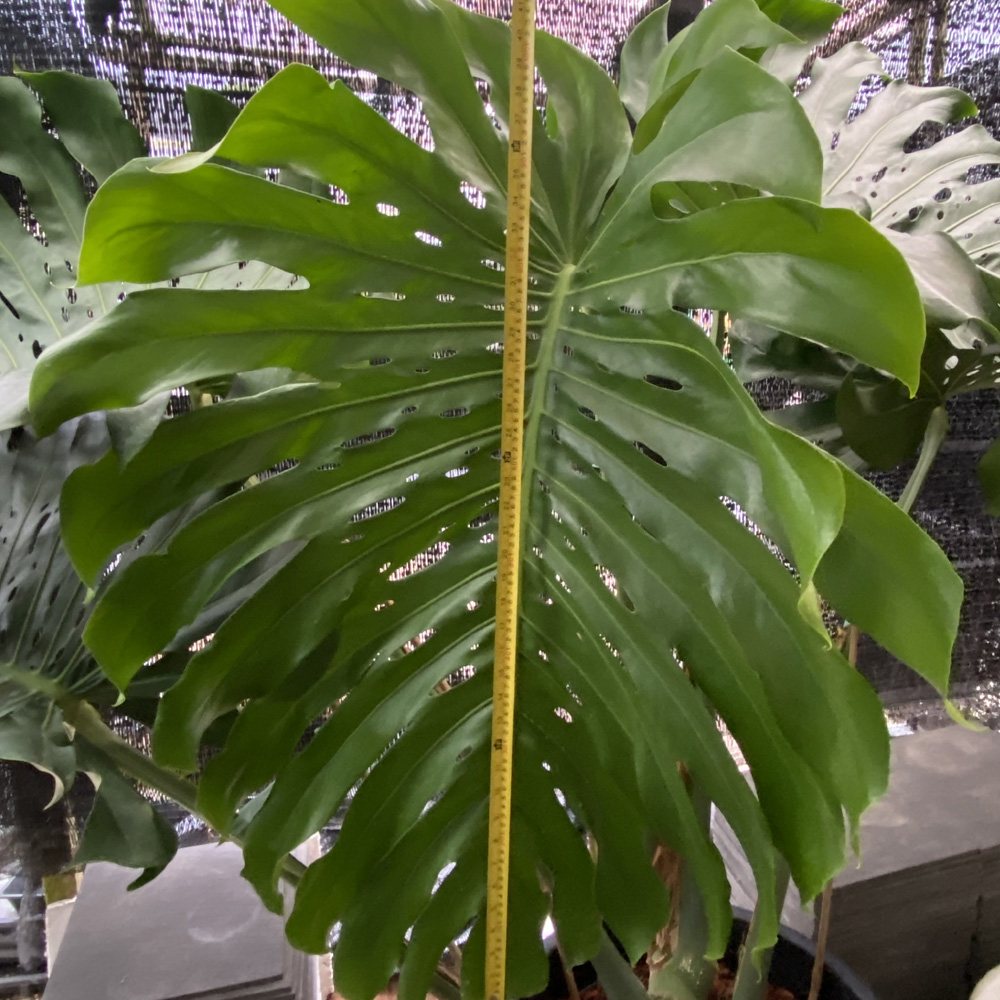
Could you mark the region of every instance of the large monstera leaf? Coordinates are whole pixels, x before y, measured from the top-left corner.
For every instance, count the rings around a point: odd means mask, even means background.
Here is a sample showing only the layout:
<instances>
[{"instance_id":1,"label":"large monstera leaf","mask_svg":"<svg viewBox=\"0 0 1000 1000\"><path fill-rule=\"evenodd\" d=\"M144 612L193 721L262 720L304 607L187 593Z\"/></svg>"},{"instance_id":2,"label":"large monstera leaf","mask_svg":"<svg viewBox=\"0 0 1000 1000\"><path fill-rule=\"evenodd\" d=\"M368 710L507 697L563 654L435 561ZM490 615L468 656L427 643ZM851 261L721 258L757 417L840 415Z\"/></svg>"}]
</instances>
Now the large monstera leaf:
<instances>
[{"instance_id":1,"label":"large monstera leaf","mask_svg":"<svg viewBox=\"0 0 1000 1000\"><path fill-rule=\"evenodd\" d=\"M337 986L347 997L372 997L402 961L401 993L422 998L441 952L472 923L462 968L468 997L480 995L500 421L507 27L446 2L282 0L277 7L344 58L415 90L435 132L433 153L408 140L348 90L299 65L281 71L251 100L216 147L175 161L134 161L102 186L88 215L81 281L156 282L252 260L307 279L288 291L158 288L133 294L107 318L43 355L33 382L33 411L44 430L86 410L135 406L173 385L262 369L260 388L160 424L134 455L110 455L71 476L62 497L66 544L84 580L95 581L115 552L171 511L232 483L246 484L113 573L85 636L112 682L126 692L234 573L279 546L298 546L286 565L233 612L162 699L153 736L159 763L191 771L208 726L239 709L224 746L200 779L199 808L224 832L250 796L268 790L245 830L246 875L275 909L280 861L353 795L337 845L303 877L287 929L296 945L321 951L337 927ZM788 34L750 0L715 0L707 32L695 23L675 49L683 87L660 60L643 96L659 123L636 154L619 92L597 66L562 41L539 33L536 54L548 101L536 123L529 335L508 992L527 996L545 983L540 924L551 911L567 958L576 963L599 950L602 918L634 957L668 919L667 893L649 863L657 842L678 850L694 874L708 914L712 955L724 949L730 918L724 865L697 816L679 764L727 816L745 847L760 886L762 941L776 934L775 852L784 855L805 897L813 896L845 859L845 829L886 786L887 737L877 698L828 641L817 614L816 591L944 690L962 587L941 552L880 494L819 450L766 421L687 309L720 308L851 355L916 387L925 325L916 288L900 253L853 211L819 207L822 151L801 106L750 57ZM737 738L754 775L755 796L724 746L716 715ZM260 168L294 171L308 191L271 184ZM735 501L774 542L769 548L730 513ZM649 48L632 47L626 81L647 69ZM319 716L327 719L303 750L300 737ZM490 119L473 78L490 85Z\"/></svg>"},{"instance_id":2,"label":"large monstera leaf","mask_svg":"<svg viewBox=\"0 0 1000 1000\"><path fill-rule=\"evenodd\" d=\"M912 456L920 444L933 411L954 395L1000 385L1000 269L996 248L1000 247L1000 189L997 181L982 179L1000 163L1000 144L977 123L939 139L940 133L977 112L967 94L950 87L925 88L894 81L872 97L863 111L848 122L858 90L866 78L882 73L880 60L860 44L851 44L816 65L800 101L824 147L823 204L853 207L891 238L906 258L920 289L928 326L918 392L913 396L898 379L830 350L797 342L777 330L741 323L734 329L734 353L740 373L748 379L777 374L828 394L828 398L783 410L775 417L834 451L880 468L890 468Z\"/></svg>"}]
</instances>

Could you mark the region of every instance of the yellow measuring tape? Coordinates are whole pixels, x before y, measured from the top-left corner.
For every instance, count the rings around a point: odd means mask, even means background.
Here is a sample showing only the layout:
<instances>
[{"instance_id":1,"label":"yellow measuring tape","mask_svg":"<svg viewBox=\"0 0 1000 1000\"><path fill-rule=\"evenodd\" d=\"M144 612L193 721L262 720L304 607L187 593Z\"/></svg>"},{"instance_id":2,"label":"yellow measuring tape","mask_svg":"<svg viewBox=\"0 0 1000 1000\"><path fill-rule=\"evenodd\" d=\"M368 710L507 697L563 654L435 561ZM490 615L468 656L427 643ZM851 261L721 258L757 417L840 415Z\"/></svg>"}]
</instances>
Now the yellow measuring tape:
<instances>
[{"instance_id":1,"label":"yellow measuring tape","mask_svg":"<svg viewBox=\"0 0 1000 1000\"><path fill-rule=\"evenodd\" d=\"M515 683L519 589L520 522L525 381L528 269L530 222L531 146L534 105L534 0L514 0L511 24L512 36L507 194L508 198L505 271L505 308L502 398L500 497L491 755L486 913L485 994L488 1000L504 1000L513 758Z\"/></svg>"}]
</instances>

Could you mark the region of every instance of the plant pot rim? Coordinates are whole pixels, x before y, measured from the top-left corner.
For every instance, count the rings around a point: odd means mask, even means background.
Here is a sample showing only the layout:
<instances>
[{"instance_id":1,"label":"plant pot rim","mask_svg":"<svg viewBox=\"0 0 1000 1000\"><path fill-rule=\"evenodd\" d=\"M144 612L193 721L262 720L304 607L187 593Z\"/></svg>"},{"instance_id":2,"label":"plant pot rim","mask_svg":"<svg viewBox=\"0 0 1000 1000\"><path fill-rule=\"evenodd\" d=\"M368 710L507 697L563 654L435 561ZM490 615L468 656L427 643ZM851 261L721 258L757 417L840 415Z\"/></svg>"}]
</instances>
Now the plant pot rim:
<instances>
[{"instance_id":1,"label":"plant pot rim","mask_svg":"<svg viewBox=\"0 0 1000 1000\"><path fill-rule=\"evenodd\" d=\"M855 1000L879 1000L874 991L845 963L827 951L825 958L825 981L831 976L845 990L852 994ZM780 930L780 939L809 956L810 960L815 958L816 950L815 944L811 939L782 923ZM748 924L752 915L751 911L741 907L733 906L734 930L737 920Z\"/></svg>"}]
</instances>

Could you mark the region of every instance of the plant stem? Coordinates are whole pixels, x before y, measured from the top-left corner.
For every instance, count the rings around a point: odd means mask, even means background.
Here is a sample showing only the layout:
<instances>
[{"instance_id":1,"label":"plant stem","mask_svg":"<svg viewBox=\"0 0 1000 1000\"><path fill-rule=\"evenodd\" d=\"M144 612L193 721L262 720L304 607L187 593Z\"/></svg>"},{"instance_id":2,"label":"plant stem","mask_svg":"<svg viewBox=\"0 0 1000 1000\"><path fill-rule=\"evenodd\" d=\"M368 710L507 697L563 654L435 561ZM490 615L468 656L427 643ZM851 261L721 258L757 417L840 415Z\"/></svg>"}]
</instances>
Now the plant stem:
<instances>
[{"instance_id":1,"label":"plant stem","mask_svg":"<svg viewBox=\"0 0 1000 1000\"><path fill-rule=\"evenodd\" d=\"M569 996L569 1000L580 1000L580 995L573 968L569 963L561 944L557 939L556 946L558 955L562 968Z\"/></svg>"},{"instance_id":2,"label":"plant stem","mask_svg":"<svg viewBox=\"0 0 1000 1000\"><path fill-rule=\"evenodd\" d=\"M946 410L943 406L939 406L931 414L925 433L921 450L914 469L896 505L905 513L909 513L926 480L928 474L949 431L949 422Z\"/></svg>"},{"instance_id":3,"label":"plant stem","mask_svg":"<svg viewBox=\"0 0 1000 1000\"><path fill-rule=\"evenodd\" d=\"M630 964L619 952L606 932L602 932L602 943L598 953L591 961L597 973L601 984L609 1000L649 1000L648 996ZM673 1000L689 1000L682 994Z\"/></svg>"},{"instance_id":4,"label":"plant stem","mask_svg":"<svg viewBox=\"0 0 1000 1000\"><path fill-rule=\"evenodd\" d=\"M818 928L815 954L812 971L808 1000L818 1000L819 994L824 977L826 950L832 907L833 880L830 880L824 888L821 899L819 924Z\"/></svg>"},{"instance_id":5,"label":"plant stem","mask_svg":"<svg viewBox=\"0 0 1000 1000\"><path fill-rule=\"evenodd\" d=\"M759 942L760 931L757 908L755 908L740 955L740 959L733 993L732 1000L762 1000L766 995L768 987L768 976L774 948L769 948L762 952L758 963L753 960L753 954ZM787 864L779 854L776 858L776 893L779 921L788 887L790 874Z\"/></svg>"},{"instance_id":6,"label":"plant stem","mask_svg":"<svg viewBox=\"0 0 1000 1000\"><path fill-rule=\"evenodd\" d=\"M826 950L832 911L833 880L831 879L824 888L820 903L819 921L817 930L816 947L811 976L810 989L807 1000L817 1000L822 984L825 964ZM837 644L842 651L846 648L848 662L853 669L857 664L859 632L856 625L850 624L846 629L840 631Z\"/></svg>"}]
</instances>

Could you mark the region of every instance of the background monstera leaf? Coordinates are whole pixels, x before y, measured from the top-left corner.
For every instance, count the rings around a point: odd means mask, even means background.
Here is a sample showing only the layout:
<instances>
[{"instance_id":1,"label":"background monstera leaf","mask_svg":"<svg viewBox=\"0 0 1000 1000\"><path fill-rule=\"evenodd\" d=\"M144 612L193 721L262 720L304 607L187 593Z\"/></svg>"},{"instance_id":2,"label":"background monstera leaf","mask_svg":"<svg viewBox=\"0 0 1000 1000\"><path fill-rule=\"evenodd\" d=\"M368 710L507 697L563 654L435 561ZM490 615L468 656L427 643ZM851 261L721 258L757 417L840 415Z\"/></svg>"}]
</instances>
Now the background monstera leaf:
<instances>
[{"instance_id":1,"label":"background monstera leaf","mask_svg":"<svg viewBox=\"0 0 1000 1000\"><path fill-rule=\"evenodd\" d=\"M137 449L166 414L166 395L160 394L138 409L68 421L49 437L38 439L27 406L28 379L43 350L110 311L130 287L120 283L74 288L88 191L145 150L140 136L124 116L111 84L57 71L0 79L0 168L21 180L31 214L29 230L6 200L0 202L0 480L6 486L0 516L0 759L28 761L54 777L57 798L82 770L99 785L97 803L77 859L108 858L156 872L169 860L177 843L172 831L99 750L64 730L61 709L49 710L47 699L83 696L102 706L112 704L118 697L80 638L94 602L72 565L60 538L62 485L72 470L106 455L112 442L123 457ZM144 677L117 711L151 723L160 694L177 679L192 642L202 638L287 555L278 549L234 577ZM236 266L189 280L210 285L275 281L277 288L290 277L258 265L258 270ZM192 99L193 121L199 133L217 141L237 109L221 120L217 101L205 110ZM206 497L161 519L148 535L151 540L164 537L211 499ZM25 84L40 96L58 139L43 126L42 107ZM116 555L120 565L127 565L137 550L133 544ZM100 593L106 581L94 580L91 585Z\"/></svg>"},{"instance_id":2,"label":"background monstera leaf","mask_svg":"<svg viewBox=\"0 0 1000 1000\"><path fill-rule=\"evenodd\" d=\"M88 624L85 639L113 683L127 692L238 572L276 551L288 560L229 615L159 703L153 749L159 764L190 771L214 721L234 720L199 784L198 809L224 832L240 826L249 878L273 908L281 859L326 822L355 790L338 843L303 876L287 931L296 945L322 951L335 927L337 988L349 997L372 997L402 963L401 994L421 998L443 949L472 925L462 961L465 995L480 996L501 385L507 26L447 2L282 0L277 8L345 59L416 91L434 130L434 151L416 146L349 91L302 66L288 66L253 97L215 147L172 161L134 160L102 185L89 211L80 281L162 282L209 271L205 285L140 290L82 334L45 352L32 383L32 410L43 431L88 410L139 406L170 387L262 371L221 402L158 424L140 445L74 472L61 506L68 549L85 582L95 582L114 553L185 504L205 505L113 572ZM889 744L877 697L829 643L818 617L816 591L944 691L962 587L941 551L886 499L826 454L765 420L687 309L718 308L851 356L917 388L925 322L915 284L899 251L852 210L821 208L822 148L800 104L752 58L789 32L747 0L717 0L665 57L634 45L624 95L579 51L540 32L535 51L548 98L536 121L514 803L507 988L511 996L535 993L548 977L539 929L550 912L571 963L598 952L603 919L634 958L668 919L667 891L649 863L657 842L678 850L695 880L708 917L708 952L722 953L730 923L726 874L677 766L728 816L759 880L762 942L774 940L776 850L808 898L844 863L845 829L885 787ZM305 278L292 288L231 291L210 286L212 273L248 260ZM715 724L719 716L739 742L753 773L756 796L737 769ZM730 513L734 501L769 535L772 549ZM263 788L267 796L244 829L238 810ZM623 96L648 141L634 151ZM296 187L269 182L263 168L292 172ZM300 738L318 717L326 720L303 750ZM489 116L474 78L491 87Z\"/></svg>"},{"instance_id":3,"label":"background monstera leaf","mask_svg":"<svg viewBox=\"0 0 1000 1000\"><path fill-rule=\"evenodd\" d=\"M777 330L741 322L734 327L733 351L738 370L746 380L775 374L828 394L826 399L781 410L774 418L851 462L888 470L912 456L920 444L933 411L953 395L1000 385L1000 261L996 228L1000 217L999 182L986 179L1000 163L1000 144L978 123L949 134L946 129L977 112L969 96L950 87L925 88L894 81L870 99L863 112L848 120L862 82L882 72L880 60L858 43L816 63L799 102L820 137L824 149L823 204L852 207L893 240L905 257L918 284L927 320L927 338L921 363L921 380L916 396L885 371L821 347L798 342ZM984 469L983 484L990 495L993 480Z\"/></svg>"}]
</instances>

